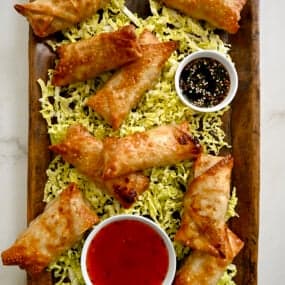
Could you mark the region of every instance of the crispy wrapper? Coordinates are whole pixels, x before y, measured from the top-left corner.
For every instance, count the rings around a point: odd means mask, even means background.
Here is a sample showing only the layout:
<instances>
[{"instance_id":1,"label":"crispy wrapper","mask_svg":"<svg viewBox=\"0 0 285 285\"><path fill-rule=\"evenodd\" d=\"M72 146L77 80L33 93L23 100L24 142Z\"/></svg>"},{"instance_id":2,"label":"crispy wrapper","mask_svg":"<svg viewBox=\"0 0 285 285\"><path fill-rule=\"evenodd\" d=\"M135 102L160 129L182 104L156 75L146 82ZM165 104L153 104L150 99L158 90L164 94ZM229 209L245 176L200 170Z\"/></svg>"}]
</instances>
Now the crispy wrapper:
<instances>
[{"instance_id":1,"label":"crispy wrapper","mask_svg":"<svg viewBox=\"0 0 285 285\"><path fill-rule=\"evenodd\" d=\"M210 23L217 28L222 29L230 33L235 33L238 31L239 27L240 14L246 2L246 0L189 0L163 0L164 3L169 7L176 9L185 14L197 19L204 20Z\"/></svg>"},{"instance_id":2,"label":"crispy wrapper","mask_svg":"<svg viewBox=\"0 0 285 285\"><path fill-rule=\"evenodd\" d=\"M41 273L45 268L61 254L72 246L82 238L83 233L100 220L84 199L80 191L75 184L70 184L59 196L46 205L44 212L32 221L24 232L20 235L12 246L1 253L2 261L4 265L18 265L27 271L32 276Z\"/></svg>"},{"instance_id":3,"label":"crispy wrapper","mask_svg":"<svg viewBox=\"0 0 285 285\"><path fill-rule=\"evenodd\" d=\"M188 122L184 122L180 124L165 125L154 128L144 132L140 132L121 138L116 138L114 137L105 139L104 144L104 164L103 177L109 179L137 171L150 168L175 164L183 160L192 159L198 156L201 151L201 147L195 139L191 135L188 130Z\"/></svg>"},{"instance_id":4,"label":"crispy wrapper","mask_svg":"<svg viewBox=\"0 0 285 285\"><path fill-rule=\"evenodd\" d=\"M81 40L77 42L63 45L59 47L56 51L59 57L52 80L52 84L58 86L63 86L72 83L94 78L103 72L114 70L141 57L141 49L136 35L134 26L128 25L112 32L104 32L85 40Z\"/></svg>"},{"instance_id":5,"label":"crispy wrapper","mask_svg":"<svg viewBox=\"0 0 285 285\"><path fill-rule=\"evenodd\" d=\"M225 258L218 257L210 255L207 253L195 250L186 259L184 263L178 271L175 278L174 285L216 285L219 280L225 271L227 267L232 261L236 255L240 252L244 244L229 228L226 228L226 237L227 249L226 253Z\"/></svg>"},{"instance_id":6,"label":"crispy wrapper","mask_svg":"<svg viewBox=\"0 0 285 285\"><path fill-rule=\"evenodd\" d=\"M194 169L196 177L189 185L184 197L184 209L182 217L181 225L175 236L175 239L194 249L203 251L218 257L225 257L227 249L226 246L227 232L227 228L225 219L230 192L231 182L231 173L233 165L233 159L231 156L223 157L217 157L202 154L197 160Z\"/></svg>"},{"instance_id":7,"label":"crispy wrapper","mask_svg":"<svg viewBox=\"0 0 285 285\"><path fill-rule=\"evenodd\" d=\"M155 85L160 75L165 63L173 51L176 49L177 43L172 41L160 43L155 36L146 30L139 36L139 42L141 46L142 57L135 61L129 64L124 66L114 74L100 90L89 98L87 105L97 112L100 115L115 129L119 128L126 118L131 110L136 107L144 93Z\"/></svg>"},{"instance_id":8,"label":"crispy wrapper","mask_svg":"<svg viewBox=\"0 0 285 285\"><path fill-rule=\"evenodd\" d=\"M64 160L75 166L78 171L88 177L101 189L118 200L123 207L128 208L137 200L138 196L148 188L149 183L149 179L141 173L133 173L120 177L108 180L104 180L102 177L103 159L103 142L97 139L93 136L81 125L72 125L67 131L65 139L58 144L50 146L50 149L64 158Z\"/></svg>"},{"instance_id":9,"label":"crispy wrapper","mask_svg":"<svg viewBox=\"0 0 285 285\"><path fill-rule=\"evenodd\" d=\"M29 3L21 4L17 4L14 6L17 12L21 14L26 17L30 24L35 35L41 37L45 37L69 27L81 21L86 19L95 13L99 9L103 7L109 1L105 0L41 0L37 0Z\"/></svg>"}]
</instances>

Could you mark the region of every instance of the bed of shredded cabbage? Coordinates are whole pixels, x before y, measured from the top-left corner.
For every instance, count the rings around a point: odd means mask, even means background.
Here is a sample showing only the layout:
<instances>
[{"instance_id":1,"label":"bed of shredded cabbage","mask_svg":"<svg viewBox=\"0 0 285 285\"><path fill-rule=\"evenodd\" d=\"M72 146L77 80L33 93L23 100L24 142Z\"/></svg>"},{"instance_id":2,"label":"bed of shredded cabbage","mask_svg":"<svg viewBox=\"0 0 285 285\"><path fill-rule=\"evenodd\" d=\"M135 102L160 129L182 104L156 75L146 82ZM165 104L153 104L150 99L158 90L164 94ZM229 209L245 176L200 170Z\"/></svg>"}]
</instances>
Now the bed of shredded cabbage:
<instances>
[{"instance_id":1,"label":"bed of shredded cabbage","mask_svg":"<svg viewBox=\"0 0 285 285\"><path fill-rule=\"evenodd\" d=\"M203 114L192 111L181 103L176 94L174 86L174 74L180 60L186 55L194 51L202 49L210 49L217 50L227 55L230 47L223 42L210 26L203 22L199 22L176 12L163 6L154 0L150 1L152 15L145 19L140 18L128 10L124 5L124 0L111 0L107 7L89 19L63 32L63 39L55 41L47 41L53 49L60 45L91 37L101 32L114 30L131 22L136 25L138 34L145 28L155 33L160 40L179 40L179 49L173 53L164 68L161 76L154 87L145 94L137 108L130 113L127 119L118 131L114 131L94 112L85 105L87 98L95 92L110 77L111 73L105 73L95 79L69 85L65 87L56 87L40 79L38 81L42 91L41 103L42 107L41 113L48 125L48 131L52 144L59 142L63 137L67 128L74 123L81 123L95 136L100 139L109 136L123 136L139 131L143 131L158 125L188 120L192 134L200 141L206 152L217 155L222 148L231 146L225 141L225 134L222 128L222 116L227 109L219 112ZM47 203L71 182L76 182L98 214L102 220L115 214L124 213L139 214L150 218L159 224L168 234L172 239L179 226L181 217L183 196L186 188L186 184L192 177L192 162L188 161L182 162L174 166L150 169L144 172L150 177L150 185L148 190L140 196L138 201L128 210L121 208L117 202L100 191L94 184L58 156L51 162L47 172L47 180L44 199ZM77 244L49 266L58 285L67 284L84 284L80 269L80 256L83 240ZM218 284L223 285L231 285L235 284L232 280L236 273L235 265L230 265ZM237 199L234 190L229 203L227 219L236 215L235 210ZM178 261L182 260L190 251L174 241ZM54 70L49 70L50 79Z\"/></svg>"}]
</instances>

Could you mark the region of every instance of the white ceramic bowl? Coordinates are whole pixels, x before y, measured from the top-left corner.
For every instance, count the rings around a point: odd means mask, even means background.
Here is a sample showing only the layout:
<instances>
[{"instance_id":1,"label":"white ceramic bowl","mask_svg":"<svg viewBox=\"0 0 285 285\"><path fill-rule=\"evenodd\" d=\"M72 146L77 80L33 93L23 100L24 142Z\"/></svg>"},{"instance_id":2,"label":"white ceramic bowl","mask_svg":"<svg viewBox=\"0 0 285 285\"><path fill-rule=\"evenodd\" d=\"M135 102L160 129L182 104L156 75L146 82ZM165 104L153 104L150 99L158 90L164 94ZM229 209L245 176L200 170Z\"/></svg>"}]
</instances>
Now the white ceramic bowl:
<instances>
[{"instance_id":1,"label":"white ceramic bowl","mask_svg":"<svg viewBox=\"0 0 285 285\"><path fill-rule=\"evenodd\" d=\"M202 112L213 112L218 111L222 109L231 103L237 91L238 87L238 76L234 64L224 55L222 53L210 50L206 50L202 51L198 51L191 54L185 57L180 63L176 71L175 78L175 85L176 91L182 102L189 107L197 111ZM229 74L230 80L230 86L229 91L226 97L218 104L214 106L208 107L201 107L193 104L187 97L183 95L181 89L179 85L179 81L181 73L187 64L194 60L200 58L211 58L216 60L220 62L225 67Z\"/></svg>"},{"instance_id":2,"label":"white ceramic bowl","mask_svg":"<svg viewBox=\"0 0 285 285\"><path fill-rule=\"evenodd\" d=\"M89 277L86 264L87 253L91 242L96 235L102 229L106 226L112 223L117 221L128 220L135 220L143 223L151 227L163 240L166 246L168 252L168 256L169 260L167 273L163 282L163 285L171 285L174 279L176 270L176 256L174 248L172 243L170 239L163 229L162 229L156 224L150 220L141 216L133 215L122 214L122 215L113 216L103 221L99 224L95 226L88 236L85 242L82 250L81 259L81 268L84 280L87 285L93 285Z\"/></svg>"}]
</instances>

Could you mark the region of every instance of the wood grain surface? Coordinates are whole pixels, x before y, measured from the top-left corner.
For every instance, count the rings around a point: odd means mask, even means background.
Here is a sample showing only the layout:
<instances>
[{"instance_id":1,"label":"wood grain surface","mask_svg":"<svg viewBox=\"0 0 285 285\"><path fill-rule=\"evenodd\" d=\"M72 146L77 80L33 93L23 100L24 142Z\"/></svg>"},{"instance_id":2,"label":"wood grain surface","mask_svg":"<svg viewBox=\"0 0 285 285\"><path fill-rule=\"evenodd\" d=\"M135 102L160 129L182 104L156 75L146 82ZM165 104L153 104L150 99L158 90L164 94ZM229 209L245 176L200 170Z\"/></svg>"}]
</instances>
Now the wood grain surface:
<instances>
[{"instance_id":1,"label":"wood grain surface","mask_svg":"<svg viewBox=\"0 0 285 285\"><path fill-rule=\"evenodd\" d=\"M249 0L242 12L241 27L237 34L228 37L232 47L231 55L236 65L239 76L239 88L237 96L232 105L232 112L225 117L225 125L232 144L232 151L235 161L233 176L233 185L237 187L237 193L239 200L238 208L239 218L231 221L231 228L245 241L245 246L234 262L238 268L238 274L236 281L238 285L257 285L258 232L259 226L259 198L260 176L259 168L260 156L260 141L259 130L260 124L259 117L260 113L259 92L259 23L258 18L259 0ZM40 78L46 80L48 68L54 65L54 55L45 44L30 31L29 52L30 75L29 80L29 141L28 184L27 219L29 223L34 218L43 210L44 204L42 203L44 186L46 182L46 170L51 159L51 155L48 150L49 141L46 124L39 113L41 92L36 80ZM36 279L27 278L29 285L47 285L52 284L50 273L45 273ZM142 9L149 9L145 5Z\"/></svg>"},{"instance_id":2,"label":"wood grain surface","mask_svg":"<svg viewBox=\"0 0 285 285\"><path fill-rule=\"evenodd\" d=\"M46 124L40 113L40 102L41 94L37 79L42 78L43 80L47 80L47 71L53 64L54 56L44 43L42 43L40 39L34 36L30 29L29 42L29 132L28 155L28 184L27 207L27 217L28 223L41 213L45 205L42 201L43 199L44 188L46 181L46 170L51 160L51 153L48 151L49 141ZM32 280L29 275L27 278L27 283L31 285L52 285L51 274L45 271L43 274Z\"/></svg>"},{"instance_id":3,"label":"wood grain surface","mask_svg":"<svg viewBox=\"0 0 285 285\"><path fill-rule=\"evenodd\" d=\"M232 45L232 51L231 53L233 60L236 64L239 77L239 88L238 93L233 103L232 108L231 128L232 136L233 154L235 161L233 176L233 183L237 188L237 193L239 200L237 211L241 217L233 220L231 227L241 238L245 243L245 247L234 261L238 268L237 284L241 285L250 284L257 284L257 266L258 246L259 214L260 164L260 113L259 90L259 23L258 18L259 4L259 0L251 0L247 4L242 14L241 28L237 34L229 38Z\"/></svg>"}]
</instances>

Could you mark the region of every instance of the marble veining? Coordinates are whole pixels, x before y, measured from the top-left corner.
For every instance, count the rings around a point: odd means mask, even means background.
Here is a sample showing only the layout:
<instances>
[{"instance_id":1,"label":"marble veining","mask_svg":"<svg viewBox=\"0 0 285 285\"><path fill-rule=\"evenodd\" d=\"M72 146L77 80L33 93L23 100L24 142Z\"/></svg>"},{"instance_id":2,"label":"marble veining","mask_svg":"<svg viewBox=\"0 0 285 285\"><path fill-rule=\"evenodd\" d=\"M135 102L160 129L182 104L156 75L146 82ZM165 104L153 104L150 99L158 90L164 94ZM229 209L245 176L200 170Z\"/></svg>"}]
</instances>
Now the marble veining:
<instances>
[{"instance_id":1,"label":"marble veining","mask_svg":"<svg viewBox=\"0 0 285 285\"><path fill-rule=\"evenodd\" d=\"M285 123L285 110L275 110L271 112L270 111L268 118L268 122L272 124L279 123Z\"/></svg>"},{"instance_id":2,"label":"marble veining","mask_svg":"<svg viewBox=\"0 0 285 285\"><path fill-rule=\"evenodd\" d=\"M3 137L5 138L0 138L0 154L1 158L9 158L7 157L19 158L25 156L27 156L27 145L21 141L22 140L18 137L9 137L7 138Z\"/></svg>"}]
</instances>

